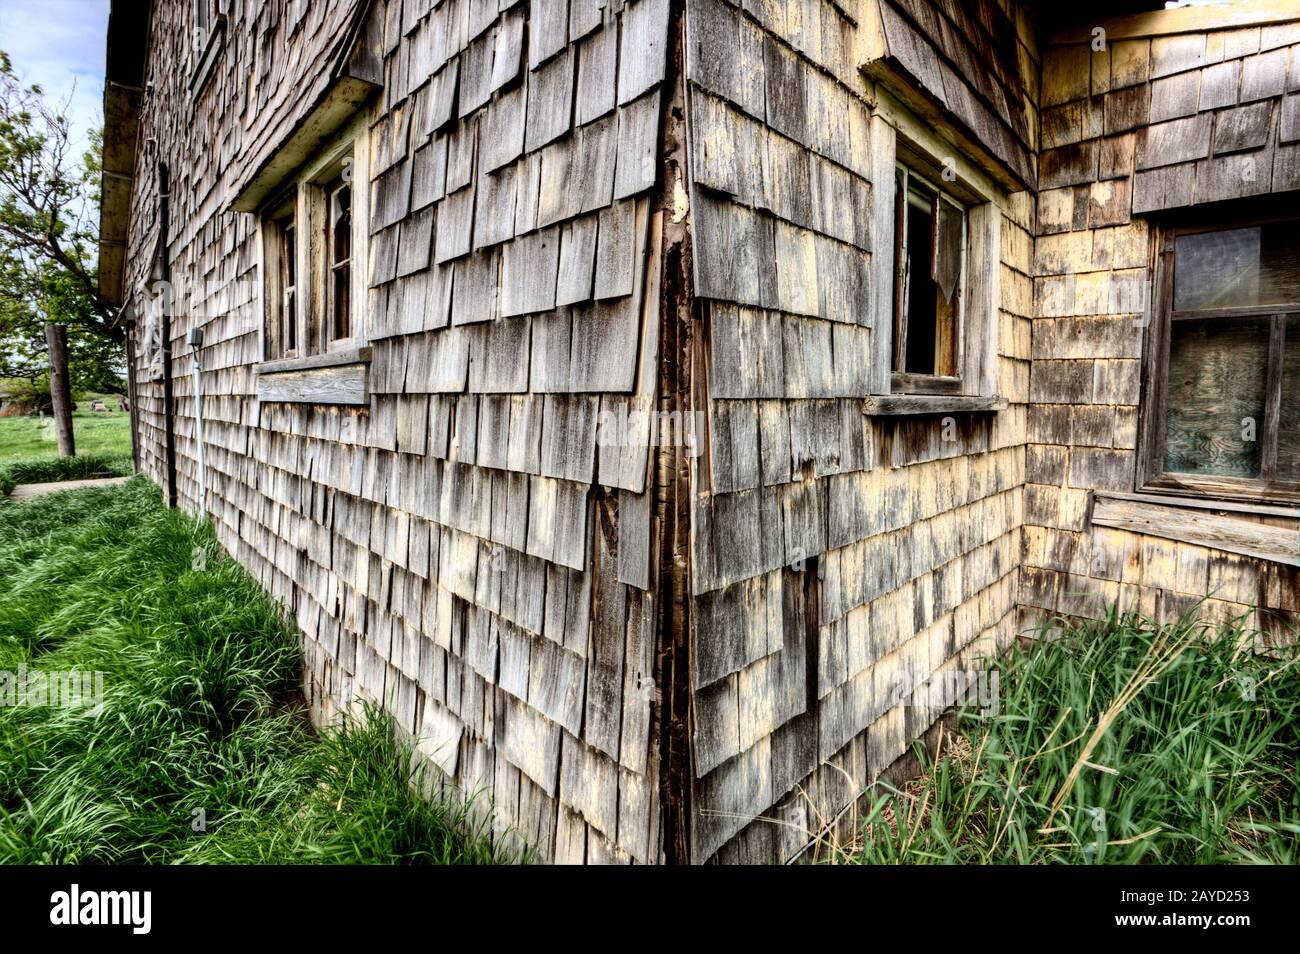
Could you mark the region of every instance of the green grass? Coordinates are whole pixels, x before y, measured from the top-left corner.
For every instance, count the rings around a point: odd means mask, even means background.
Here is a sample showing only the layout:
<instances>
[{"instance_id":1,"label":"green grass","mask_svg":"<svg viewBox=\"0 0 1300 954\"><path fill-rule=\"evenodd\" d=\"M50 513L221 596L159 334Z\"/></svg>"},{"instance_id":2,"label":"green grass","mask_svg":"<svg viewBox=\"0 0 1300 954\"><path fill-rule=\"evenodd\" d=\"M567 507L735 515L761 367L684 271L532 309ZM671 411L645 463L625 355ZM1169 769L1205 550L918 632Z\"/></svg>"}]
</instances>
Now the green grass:
<instances>
[{"instance_id":1,"label":"green grass","mask_svg":"<svg viewBox=\"0 0 1300 954\"><path fill-rule=\"evenodd\" d=\"M19 484L71 481L106 476L129 476L132 472L132 462L130 457L112 458L96 455L80 455L66 458L49 457L10 461L0 465L0 499L10 493L14 487Z\"/></svg>"},{"instance_id":2,"label":"green grass","mask_svg":"<svg viewBox=\"0 0 1300 954\"><path fill-rule=\"evenodd\" d=\"M0 706L0 861L14 863L487 863L502 860L464 807L441 798L423 799L416 793L425 781L410 774L411 749L395 740L392 723L372 710L324 736L314 733L297 700L298 649L295 635L246 572L219 552L210 530L162 507L157 489L140 477L123 486L66 492L0 508L0 671L16 672L20 665L43 671L103 671L104 698L98 712L68 707ZM200 810L207 830L193 831Z\"/></svg>"},{"instance_id":3,"label":"green grass","mask_svg":"<svg viewBox=\"0 0 1300 954\"><path fill-rule=\"evenodd\" d=\"M1266 657L1238 648L1251 642L1239 628L1213 630L1191 619L1161 628L1135 616L1112 617L1106 621L1068 628L1060 638L1017 650L999 664L1000 706L983 716L967 708L960 716L960 733L945 736L936 759L922 756L924 771L918 780L875 798L862 822L859 843L830 849L830 860L870 863L1175 863L1300 862L1300 795L1296 770L1300 760L1300 684L1295 647Z\"/></svg>"},{"instance_id":4,"label":"green grass","mask_svg":"<svg viewBox=\"0 0 1300 954\"><path fill-rule=\"evenodd\" d=\"M119 398L111 395L91 394L77 402L78 408L73 414L74 445L77 454L114 458L130 457L131 452L130 413L117 410ZM15 460L58 456L57 444L52 422L47 416L44 426L37 416L0 418L0 466ZM101 414L89 411L91 399L102 398L110 410Z\"/></svg>"}]
</instances>

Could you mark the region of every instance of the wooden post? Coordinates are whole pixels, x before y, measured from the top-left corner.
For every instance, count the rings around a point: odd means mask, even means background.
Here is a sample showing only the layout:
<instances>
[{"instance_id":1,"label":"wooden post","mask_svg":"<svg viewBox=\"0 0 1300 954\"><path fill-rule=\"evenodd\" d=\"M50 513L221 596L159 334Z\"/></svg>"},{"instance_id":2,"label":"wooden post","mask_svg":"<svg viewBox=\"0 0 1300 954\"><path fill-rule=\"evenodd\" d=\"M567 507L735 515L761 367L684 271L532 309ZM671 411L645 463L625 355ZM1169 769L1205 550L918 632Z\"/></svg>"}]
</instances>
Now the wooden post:
<instances>
[{"instance_id":1,"label":"wooden post","mask_svg":"<svg viewBox=\"0 0 1300 954\"><path fill-rule=\"evenodd\" d=\"M53 407L53 414L57 436L60 456L65 457L75 456L70 387L67 353L67 329L64 325L47 323L45 327L49 355L50 383Z\"/></svg>"}]
</instances>

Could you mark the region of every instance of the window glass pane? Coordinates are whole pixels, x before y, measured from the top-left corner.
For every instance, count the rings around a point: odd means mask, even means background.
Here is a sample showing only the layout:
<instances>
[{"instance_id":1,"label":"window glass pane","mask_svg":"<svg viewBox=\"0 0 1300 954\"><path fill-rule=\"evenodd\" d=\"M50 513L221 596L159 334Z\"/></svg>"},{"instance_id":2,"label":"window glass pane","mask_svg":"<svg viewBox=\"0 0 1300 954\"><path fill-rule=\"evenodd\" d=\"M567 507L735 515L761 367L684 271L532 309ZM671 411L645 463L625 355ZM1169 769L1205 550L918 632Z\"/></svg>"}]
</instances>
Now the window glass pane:
<instances>
[{"instance_id":1,"label":"window glass pane","mask_svg":"<svg viewBox=\"0 0 1300 954\"><path fill-rule=\"evenodd\" d=\"M1283 480L1300 481L1300 316L1292 315L1287 320L1283 365L1283 378L1279 425L1278 458L1278 477Z\"/></svg>"},{"instance_id":2,"label":"window glass pane","mask_svg":"<svg viewBox=\"0 0 1300 954\"><path fill-rule=\"evenodd\" d=\"M282 249L284 258L284 267L288 286L296 286L296 263L294 238L295 234L293 219L290 218L284 228L283 233Z\"/></svg>"},{"instance_id":3,"label":"window glass pane","mask_svg":"<svg viewBox=\"0 0 1300 954\"><path fill-rule=\"evenodd\" d=\"M937 204L939 214L933 276L944 298L951 303L956 292L960 276L963 232L963 214L961 209L949 201L941 200Z\"/></svg>"},{"instance_id":4,"label":"window glass pane","mask_svg":"<svg viewBox=\"0 0 1300 954\"><path fill-rule=\"evenodd\" d=\"M335 268L332 274L333 339L348 338L350 331L349 311L350 303L350 266L343 265Z\"/></svg>"},{"instance_id":5,"label":"window glass pane","mask_svg":"<svg viewBox=\"0 0 1300 954\"><path fill-rule=\"evenodd\" d=\"M285 312L284 316L285 328L285 348L291 352L297 348L296 331L297 327L296 310L296 292L290 288L285 297Z\"/></svg>"},{"instance_id":6,"label":"window glass pane","mask_svg":"<svg viewBox=\"0 0 1300 954\"><path fill-rule=\"evenodd\" d=\"M1178 236L1175 250L1175 310L1296 304L1300 299L1300 242L1296 241L1297 224L1293 222Z\"/></svg>"},{"instance_id":7,"label":"window glass pane","mask_svg":"<svg viewBox=\"0 0 1300 954\"><path fill-rule=\"evenodd\" d=\"M948 376L956 376L958 298L964 231L964 211L949 201L939 199L936 204L938 215L934 253L934 277L938 292L936 299L936 336L934 361L935 373Z\"/></svg>"},{"instance_id":8,"label":"window glass pane","mask_svg":"<svg viewBox=\"0 0 1300 954\"><path fill-rule=\"evenodd\" d=\"M281 356L296 349L296 305L295 286L296 282L295 231L292 213L274 222L272 250L277 271L278 295L271 332L274 338L271 350L274 355Z\"/></svg>"},{"instance_id":9,"label":"window glass pane","mask_svg":"<svg viewBox=\"0 0 1300 954\"><path fill-rule=\"evenodd\" d=\"M1271 318L1177 320L1172 322L1166 403L1166 440L1165 469L1171 472L1220 476L1259 477L1264 425L1265 395L1269 351Z\"/></svg>"},{"instance_id":10,"label":"window glass pane","mask_svg":"<svg viewBox=\"0 0 1300 954\"><path fill-rule=\"evenodd\" d=\"M329 274L326 279L329 283L328 294L329 336L332 340L346 338L350 336L350 265L351 243L351 186L339 180L326 187L328 223L327 228Z\"/></svg>"},{"instance_id":11,"label":"window glass pane","mask_svg":"<svg viewBox=\"0 0 1300 954\"><path fill-rule=\"evenodd\" d=\"M348 260L350 256L351 209L350 188L346 185L341 185L333 192L331 205L332 219L332 264Z\"/></svg>"}]
</instances>

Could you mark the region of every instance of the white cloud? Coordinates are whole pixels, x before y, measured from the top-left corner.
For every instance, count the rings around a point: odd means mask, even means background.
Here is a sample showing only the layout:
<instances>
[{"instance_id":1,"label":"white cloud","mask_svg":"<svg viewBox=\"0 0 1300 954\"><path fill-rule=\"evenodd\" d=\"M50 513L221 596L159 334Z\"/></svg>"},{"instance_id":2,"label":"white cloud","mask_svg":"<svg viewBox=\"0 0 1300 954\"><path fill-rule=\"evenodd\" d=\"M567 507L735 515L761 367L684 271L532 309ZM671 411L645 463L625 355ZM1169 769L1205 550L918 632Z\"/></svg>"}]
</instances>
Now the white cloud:
<instances>
[{"instance_id":1,"label":"white cloud","mask_svg":"<svg viewBox=\"0 0 1300 954\"><path fill-rule=\"evenodd\" d=\"M67 112L71 122L78 155L88 144L88 130L102 124L103 80L109 0L0 0L0 48L10 56L14 70L26 84L38 84L45 89L48 103L60 105L68 99Z\"/></svg>"}]
</instances>

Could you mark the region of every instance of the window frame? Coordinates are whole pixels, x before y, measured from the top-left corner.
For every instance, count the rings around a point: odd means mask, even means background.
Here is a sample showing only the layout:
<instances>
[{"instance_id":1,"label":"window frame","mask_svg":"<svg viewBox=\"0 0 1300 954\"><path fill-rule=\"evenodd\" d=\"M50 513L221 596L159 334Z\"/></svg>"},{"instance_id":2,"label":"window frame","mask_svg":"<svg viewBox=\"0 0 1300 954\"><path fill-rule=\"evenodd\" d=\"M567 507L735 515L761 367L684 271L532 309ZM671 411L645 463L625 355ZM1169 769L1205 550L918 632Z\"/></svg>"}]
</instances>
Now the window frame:
<instances>
[{"instance_id":1,"label":"window frame","mask_svg":"<svg viewBox=\"0 0 1300 954\"><path fill-rule=\"evenodd\" d=\"M189 84L190 92L196 96L206 86L206 81L213 73L216 61L220 58L228 17L227 8L228 0L190 0L191 32L190 48L192 57Z\"/></svg>"},{"instance_id":2,"label":"window frame","mask_svg":"<svg viewBox=\"0 0 1300 954\"><path fill-rule=\"evenodd\" d=\"M878 88L879 102L871 118L869 142L873 196L872 315L871 368L865 412L873 416L967 412L996 412L1008 406L999 394L1000 366L999 340L1002 317L1001 272L1001 221L1008 192L931 123L922 121L885 89ZM962 257L958 374L950 379L931 377L925 381L894 370L895 263L895 219L898 202L896 167L901 164L926 180L965 209L965 232Z\"/></svg>"},{"instance_id":3,"label":"window frame","mask_svg":"<svg viewBox=\"0 0 1300 954\"><path fill-rule=\"evenodd\" d=\"M336 218L339 195L346 190L348 194L348 232L352 232L352 182L341 173L320 185L322 225L324 234L322 272L321 276L323 312L320 319L320 331L326 342L326 350L338 350L339 343L354 344L355 331L352 312L353 296L349 287L344 310L338 308L339 283L338 276L341 269L346 269L346 285L352 285L355 243L353 234L347 237L347 256L339 256L337 247L340 230ZM347 330L340 334L340 314Z\"/></svg>"},{"instance_id":4,"label":"window frame","mask_svg":"<svg viewBox=\"0 0 1300 954\"><path fill-rule=\"evenodd\" d=\"M892 287L893 312L890 373L891 393L924 394L961 394L963 390L964 339L966 299L966 275L969 250L969 219L967 203L906 162L896 161L894 187L894 281ZM956 307L953 322L953 364L956 374L922 373L906 371L906 352L908 331L906 254L908 245L909 218L907 210L913 178L935 196L933 210L945 202L960 209L961 221L960 262L955 293ZM933 215L931 226L931 254L938 246L938 217Z\"/></svg>"},{"instance_id":5,"label":"window frame","mask_svg":"<svg viewBox=\"0 0 1300 954\"><path fill-rule=\"evenodd\" d=\"M1142 434L1137 463L1136 488L1141 491L1191 497L1266 504L1300 502L1300 482L1264 476L1270 472L1276 475L1287 315L1300 315L1300 301L1289 308L1258 306L1199 309L1177 313L1173 306L1177 237L1293 221L1300 229L1300 207L1291 206L1284 212L1250 214L1235 206L1227 212L1153 223L1154 245L1153 284L1156 294L1145 334L1140 417ZM1271 319L1268 363L1266 372L1264 420L1258 423L1257 439L1264 442L1260 454L1260 478L1169 472L1164 467L1167 431L1166 410L1173 321L1253 317Z\"/></svg>"},{"instance_id":6,"label":"window frame","mask_svg":"<svg viewBox=\"0 0 1300 954\"><path fill-rule=\"evenodd\" d=\"M271 205L262 223L265 276L265 290L263 314L263 329L264 360L300 357L301 330L301 274L297 259L299 227L296 188L287 194L283 193ZM286 304L285 261L293 262L294 294L295 298L292 322L285 323L283 317ZM286 219L291 220L292 241L286 239Z\"/></svg>"},{"instance_id":7,"label":"window frame","mask_svg":"<svg viewBox=\"0 0 1300 954\"><path fill-rule=\"evenodd\" d=\"M261 252L260 267L264 285L261 296L262 362L291 358L308 362L320 356L354 352L364 347L368 339L365 280L369 245L368 222L368 111L364 110L291 175L289 182L258 214ZM330 224L324 187L342 177L351 192L348 330L347 337L334 337L331 326L332 272L328 259L330 243L327 233ZM276 238L277 220L288 202L294 207L296 291L296 347L291 354L278 353L271 343L271 321L280 292Z\"/></svg>"}]
</instances>

